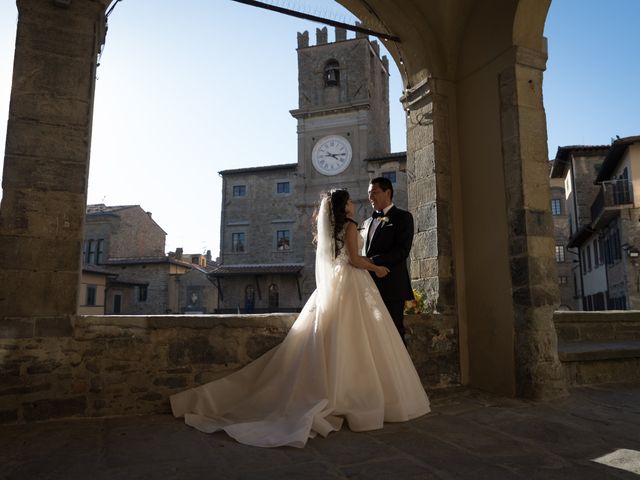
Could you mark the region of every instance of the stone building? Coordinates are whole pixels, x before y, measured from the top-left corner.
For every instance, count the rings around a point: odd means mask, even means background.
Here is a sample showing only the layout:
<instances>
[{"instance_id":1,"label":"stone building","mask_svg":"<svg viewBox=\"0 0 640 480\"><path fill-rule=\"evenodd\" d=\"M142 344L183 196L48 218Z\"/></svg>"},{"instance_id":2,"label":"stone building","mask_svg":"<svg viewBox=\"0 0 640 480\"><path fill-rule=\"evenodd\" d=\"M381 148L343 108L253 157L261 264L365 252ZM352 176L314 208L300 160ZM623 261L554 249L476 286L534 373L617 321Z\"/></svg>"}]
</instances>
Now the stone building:
<instances>
[{"instance_id":1,"label":"stone building","mask_svg":"<svg viewBox=\"0 0 640 480\"><path fill-rule=\"evenodd\" d=\"M219 312L299 311L315 288L313 230L313 211L317 206L322 192L332 187L348 188L357 210L357 217L362 220L370 214L367 193L369 179L379 175L387 176L394 184L394 204L407 209L406 152L390 153L389 122L388 59L380 55L378 43L361 34L348 40L345 29L335 29L335 42L328 42L327 28L316 30L316 45L310 47L308 32L298 33L299 106L290 113L297 119L298 151L296 163L222 171L221 266L211 274L219 289Z\"/></svg>"},{"instance_id":2,"label":"stone building","mask_svg":"<svg viewBox=\"0 0 640 480\"><path fill-rule=\"evenodd\" d=\"M558 282L560 293L560 299L559 310L578 310L578 299L576 287L576 277L579 275L577 261L573 255L567 249L567 245L570 237L569 230L569 217L567 209L567 204L564 185L564 179L551 177L550 179L551 195L551 209L554 226L555 256L558 273ZM554 162L550 162L551 169Z\"/></svg>"},{"instance_id":3,"label":"stone building","mask_svg":"<svg viewBox=\"0 0 640 480\"><path fill-rule=\"evenodd\" d=\"M640 283L638 259L640 252L640 196L637 192L640 187L640 136L618 139L613 142L594 180L598 192L590 207L591 223L572 239L573 245L579 249L583 282L587 285L596 271L600 274L599 289L595 294L585 290L583 305L584 310L623 310L640 308Z\"/></svg>"},{"instance_id":4,"label":"stone building","mask_svg":"<svg viewBox=\"0 0 640 480\"><path fill-rule=\"evenodd\" d=\"M83 275L79 300L86 299L85 303L79 306L79 312L95 313L102 303L102 313L137 315L192 312L211 313L217 302L217 291L207 278L206 257L192 254L184 259L164 254L166 233L152 218L150 212L146 212L138 205L110 206L96 204L87 206L83 255ZM193 271L197 272L182 279L178 278Z\"/></svg>"},{"instance_id":5,"label":"stone building","mask_svg":"<svg viewBox=\"0 0 640 480\"><path fill-rule=\"evenodd\" d=\"M606 288L606 279L602 278L605 270L596 268L587 269L586 258L582 255L576 243L580 239L589 234L591 219L590 207L598 193L598 187L594 183L595 178L609 149L606 145L591 146L585 145L563 146L558 148L550 176L552 181L563 182L567 210L568 234L560 243L556 242L556 259L559 263L568 262L571 266L578 301L576 307L580 310L585 310L587 306L587 298L597 298L600 303L604 298L602 293ZM575 264L579 268L572 268ZM564 258L564 262L558 260Z\"/></svg>"},{"instance_id":6,"label":"stone building","mask_svg":"<svg viewBox=\"0 0 640 480\"><path fill-rule=\"evenodd\" d=\"M612 310L640 308L640 278L638 274L638 256L640 252L640 217L638 208L640 197L636 198L635 182L640 183L640 136L618 139L608 146L559 147L551 179L564 179L568 208L569 233L567 251L571 257L579 302L578 308L582 310Z\"/></svg>"},{"instance_id":7,"label":"stone building","mask_svg":"<svg viewBox=\"0 0 640 480\"><path fill-rule=\"evenodd\" d=\"M77 313L81 315L104 315L106 308L106 302L107 282L109 278L115 279L117 275L111 273L107 270L98 265L85 265L82 269L81 280L79 286L78 302Z\"/></svg>"}]
</instances>

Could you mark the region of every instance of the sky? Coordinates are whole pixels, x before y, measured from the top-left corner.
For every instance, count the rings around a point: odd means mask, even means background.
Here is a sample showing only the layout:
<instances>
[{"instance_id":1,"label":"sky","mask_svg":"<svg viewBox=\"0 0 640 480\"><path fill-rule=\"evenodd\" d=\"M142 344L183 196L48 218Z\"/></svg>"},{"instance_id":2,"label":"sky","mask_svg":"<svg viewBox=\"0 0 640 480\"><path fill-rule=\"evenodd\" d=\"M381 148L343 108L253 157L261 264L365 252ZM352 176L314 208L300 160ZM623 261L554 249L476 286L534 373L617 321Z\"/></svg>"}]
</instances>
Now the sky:
<instances>
[{"instance_id":1,"label":"sky","mask_svg":"<svg viewBox=\"0 0 640 480\"><path fill-rule=\"evenodd\" d=\"M88 202L112 205L141 205L167 233L166 252L182 247L185 253L203 253L210 249L215 259L219 250L221 179L217 172L225 169L297 162L296 120L288 112L297 107L297 32L310 31L310 43L315 45L315 29L322 25L225 0L121 0L108 18L108 32L97 73ZM553 0L545 28L550 53L542 87L547 118L549 157L553 158L559 145L609 144L614 136L640 135L640 54L640 0ZM15 0L0 0L0 138L6 137L17 15ZM391 60L390 96L391 104L391 151L406 150L404 114L398 101L403 88L397 68ZM332 0L277 0L278 4L353 24L354 16ZM4 159L4 142L0 142L0 156ZM333 27L329 27L329 41L333 41Z\"/></svg>"}]
</instances>

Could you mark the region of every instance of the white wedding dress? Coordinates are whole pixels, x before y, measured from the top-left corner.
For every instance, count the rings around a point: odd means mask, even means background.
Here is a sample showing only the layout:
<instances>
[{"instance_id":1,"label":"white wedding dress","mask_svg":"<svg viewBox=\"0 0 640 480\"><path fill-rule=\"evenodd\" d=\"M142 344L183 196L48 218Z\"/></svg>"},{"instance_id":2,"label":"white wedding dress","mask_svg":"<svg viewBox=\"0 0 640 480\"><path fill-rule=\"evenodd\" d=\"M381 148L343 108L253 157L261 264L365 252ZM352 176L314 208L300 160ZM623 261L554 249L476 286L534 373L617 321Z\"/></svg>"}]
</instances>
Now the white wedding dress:
<instances>
[{"instance_id":1,"label":"white wedding dress","mask_svg":"<svg viewBox=\"0 0 640 480\"><path fill-rule=\"evenodd\" d=\"M402 422L429 413L429 401L413 364L375 285L368 271L352 267L344 247L339 255L330 266L331 285L318 288L309 299L283 342L256 360L228 376L198 387L171 396L172 411L176 417L185 416L185 423L207 433L222 430L241 443L263 447L290 446L303 448L309 438L339 430L345 419L353 432L383 428L383 422Z\"/></svg>"}]
</instances>

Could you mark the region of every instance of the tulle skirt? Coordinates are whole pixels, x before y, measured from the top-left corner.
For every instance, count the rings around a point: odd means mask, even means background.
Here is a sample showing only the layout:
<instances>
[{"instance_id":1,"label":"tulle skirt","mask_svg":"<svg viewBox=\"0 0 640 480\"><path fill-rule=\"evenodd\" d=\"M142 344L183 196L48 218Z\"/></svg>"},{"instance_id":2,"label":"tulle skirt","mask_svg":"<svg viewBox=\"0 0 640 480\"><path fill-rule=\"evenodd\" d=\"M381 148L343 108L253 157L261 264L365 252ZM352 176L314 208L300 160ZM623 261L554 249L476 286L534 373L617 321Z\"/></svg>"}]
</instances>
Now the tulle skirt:
<instances>
[{"instance_id":1,"label":"tulle skirt","mask_svg":"<svg viewBox=\"0 0 640 480\"><path fill-rule=\"evenodd\" d=\"M208 433L222 430L241 443L263 447L289 446L302 447L318 433L323 436L340 429L345 420L352 431L365 431L383 428L383 422L403 422L423 415L430 411L427 396L406 349L368 272L346 264L336 267L335 283L328 306L317 306L317 291L313 293L282 343L254 361L228 376L171 396L172 413L177 417L184 416L186 424Z\"/></svg>"}]
</instances>

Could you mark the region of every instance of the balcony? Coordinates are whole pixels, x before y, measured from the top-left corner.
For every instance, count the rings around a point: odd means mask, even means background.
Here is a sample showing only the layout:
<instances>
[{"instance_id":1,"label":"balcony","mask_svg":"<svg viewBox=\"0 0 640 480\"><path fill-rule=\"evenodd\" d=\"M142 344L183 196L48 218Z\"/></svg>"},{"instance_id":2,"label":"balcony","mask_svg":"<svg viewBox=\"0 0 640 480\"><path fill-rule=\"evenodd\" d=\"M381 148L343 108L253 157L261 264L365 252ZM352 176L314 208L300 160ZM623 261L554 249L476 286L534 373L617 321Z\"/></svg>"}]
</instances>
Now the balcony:
<instances>
[{"instance_id":1,"label":"balcony","mask_svg":"<svg viewBox=\"0 0 640 480\"><path fill-rule=\"evenodd\" d=\"M602 227L618 215L619 211L626 208L632 208L634 204L633 186L631 181L627 179L619 179L617 180L605 181L601 182L601 188L591 207L591 213L592 227L595 229Z\"/></svg>"}]
</instances>

